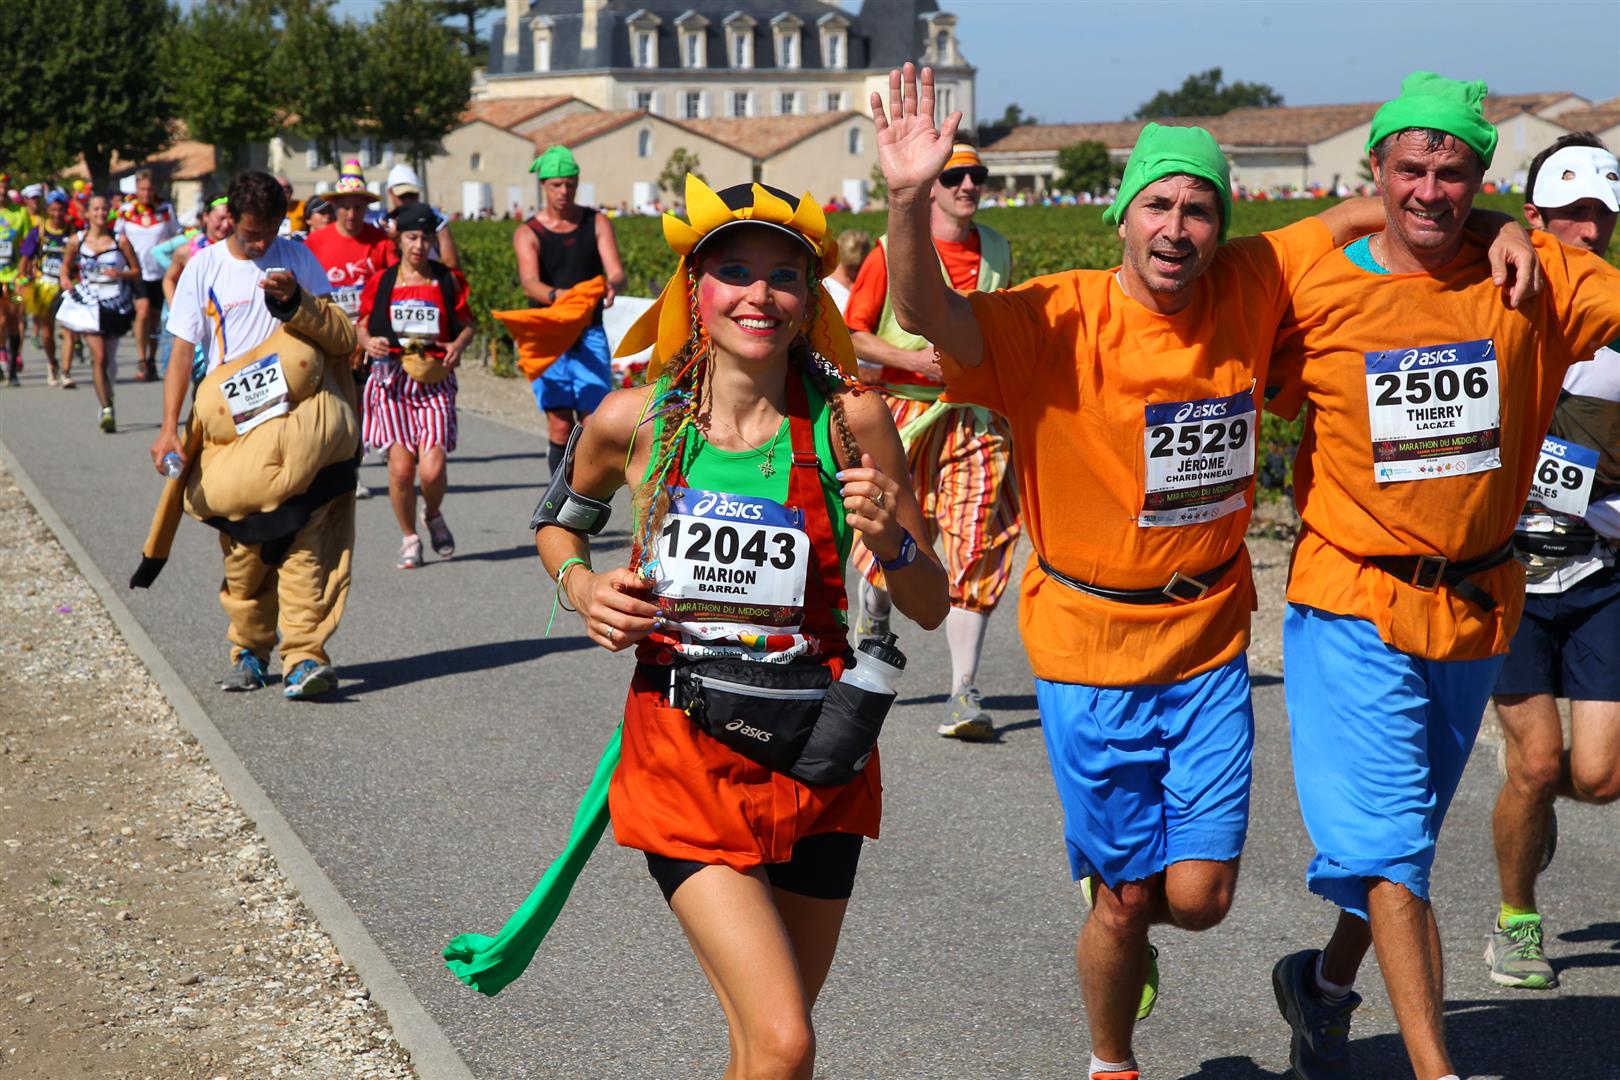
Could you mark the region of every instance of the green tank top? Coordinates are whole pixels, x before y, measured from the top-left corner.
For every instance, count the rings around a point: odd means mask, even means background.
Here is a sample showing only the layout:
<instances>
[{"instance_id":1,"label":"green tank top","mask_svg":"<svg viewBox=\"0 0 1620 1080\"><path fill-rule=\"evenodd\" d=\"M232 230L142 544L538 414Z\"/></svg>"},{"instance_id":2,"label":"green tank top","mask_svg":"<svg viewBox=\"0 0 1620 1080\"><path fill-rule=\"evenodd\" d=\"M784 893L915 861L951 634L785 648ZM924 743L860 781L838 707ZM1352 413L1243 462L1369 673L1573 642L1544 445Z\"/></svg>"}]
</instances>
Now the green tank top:
<instances>
[{"instance_id":1,"label":"green tank top","mask_svg":"<svg viewBox=\"0 0 1620 1080\"><path fill-rule=\"evenodd\" d=\"M725 451L711 445L696 428L689 429L680 470L691 487L786 502L792 461L792 446L788 420L785 416L774 440L766 450L773 453L774 472L768 478L758 468L764 455L757 450ZM812 380L804 378L817 458L822 462L821 481L831 525L838 544L841 561L847 564L854 531L845 519L839 485L833 475L838 467L831 440L832 413L825 396ZM662 437L665 418L661 416L654 419L652 436L655 447ZM669 389L667 377L660 380L653 392L654 399ZM642 482L648 478L652 465L651 458Z\"/></svg>"}]
</instances>

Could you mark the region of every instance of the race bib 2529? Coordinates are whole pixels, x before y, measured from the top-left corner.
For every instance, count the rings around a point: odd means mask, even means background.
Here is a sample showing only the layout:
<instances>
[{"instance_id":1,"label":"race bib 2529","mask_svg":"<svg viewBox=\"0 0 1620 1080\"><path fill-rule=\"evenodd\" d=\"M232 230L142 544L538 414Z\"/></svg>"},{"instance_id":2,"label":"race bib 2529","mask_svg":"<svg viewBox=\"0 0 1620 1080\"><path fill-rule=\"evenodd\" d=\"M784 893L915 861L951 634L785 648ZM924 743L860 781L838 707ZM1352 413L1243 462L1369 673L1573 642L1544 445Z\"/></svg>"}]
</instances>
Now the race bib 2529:
<instances>
[{"instance_id":1,"label":"race bib 2529","mask_svg":"<svg viewBox=\"0 0 1620 1080\"><path fill-rule=\"evenodd\" d=\"M1252 392L1247 390L1226 397L1156 403L1145 406L1144 487L1138 526L1180 526L1211 521L1246 507L1254 472L1256 415Z\"/></svg>"}]
</instances>

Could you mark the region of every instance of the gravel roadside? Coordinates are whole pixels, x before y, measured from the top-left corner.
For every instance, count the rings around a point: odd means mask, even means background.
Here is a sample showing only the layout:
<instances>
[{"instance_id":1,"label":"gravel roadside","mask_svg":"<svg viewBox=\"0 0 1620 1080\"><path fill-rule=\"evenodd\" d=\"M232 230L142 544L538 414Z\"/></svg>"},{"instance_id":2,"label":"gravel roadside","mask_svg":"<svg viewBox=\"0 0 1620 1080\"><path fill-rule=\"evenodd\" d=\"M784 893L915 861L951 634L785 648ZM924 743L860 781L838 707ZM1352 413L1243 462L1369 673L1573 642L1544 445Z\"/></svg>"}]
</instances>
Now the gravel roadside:
<instances>
[{"instance_id":1,"label":"gravel roadside","mask_svg":"<svg viewBox=\"0 0 1620 1080\"><path fill-rule=\"evenodd\" d=\"M407 1078L416 1076L383 1015L288 883L256 830L226 793L205 757L115 628L100 601L5 470L0 467L0 534L9 538L0 567L0 846L0 1075L18 1078L245 1078Z\"/></svg>"}]
</instances>

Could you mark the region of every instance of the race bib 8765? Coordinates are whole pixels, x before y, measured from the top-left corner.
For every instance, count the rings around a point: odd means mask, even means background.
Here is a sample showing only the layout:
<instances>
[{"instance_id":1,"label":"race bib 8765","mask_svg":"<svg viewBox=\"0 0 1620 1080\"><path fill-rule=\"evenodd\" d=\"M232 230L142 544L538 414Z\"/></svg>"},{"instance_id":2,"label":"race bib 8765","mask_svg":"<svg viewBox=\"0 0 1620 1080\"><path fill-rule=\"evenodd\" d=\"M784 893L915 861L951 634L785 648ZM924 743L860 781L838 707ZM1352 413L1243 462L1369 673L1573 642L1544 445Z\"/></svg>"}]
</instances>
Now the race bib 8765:
<instances>
[{"instance_id":1,"label":"race bib 8765","mask_svg":"<svg viewBox=\"0 0 1620 1080\"><path fill-rule=\"evenodd\" d=\"M415 299L405 299L391 302L390 307L390 325L395 334L424 337L438 337L440 329L440 311L438 306L430 301Z\"/></svg>"},{"instance_id":2,"label":"race bib 8765","mask_svg":"<svg viewBox=\"0 0 1620 1080\"><path fill-rule=\"evenodd\" d=\"M1418 480L1492 470L1500 467L1500 385L1494 340L1486 339L1364 353L1372 459L1377 483Z\"/></svg>"},{"instance_id":3,"label":"race bib 8765","mask_svg":"<svg viewBox=\"0 0 1620 1080\"><path fill-rule=\"evenodd\" d=\"M1142 504L1137 520L1139 526L1179 526L1215 520L1245 507L1254 472L1256 412L1251 390L1225 397L1151 404L1145 407L1145 465Z\"/></svg>"}]
</instances>

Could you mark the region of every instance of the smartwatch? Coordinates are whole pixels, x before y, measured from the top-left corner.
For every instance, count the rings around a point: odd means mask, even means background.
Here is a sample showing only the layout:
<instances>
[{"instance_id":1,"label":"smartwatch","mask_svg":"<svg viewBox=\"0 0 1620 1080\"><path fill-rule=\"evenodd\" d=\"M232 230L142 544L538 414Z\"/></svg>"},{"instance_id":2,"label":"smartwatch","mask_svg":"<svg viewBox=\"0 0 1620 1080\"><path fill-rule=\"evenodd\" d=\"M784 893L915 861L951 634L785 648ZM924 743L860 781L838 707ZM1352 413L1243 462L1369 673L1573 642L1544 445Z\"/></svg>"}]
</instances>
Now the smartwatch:
<instances>
[{"instance_id":1,"label":"smartwatch","mask_svg":"<svg viewBox=\"0 0 1620 1080\"><path fill-rule=\"evenodd\" d=\"M918 558L918 546L910 533L902 528L902 538L898 554L892 559L887 560L880 558L875 559L885 572L890 572L902 569L912 564Z\"/></svg>"}]
</instances>

